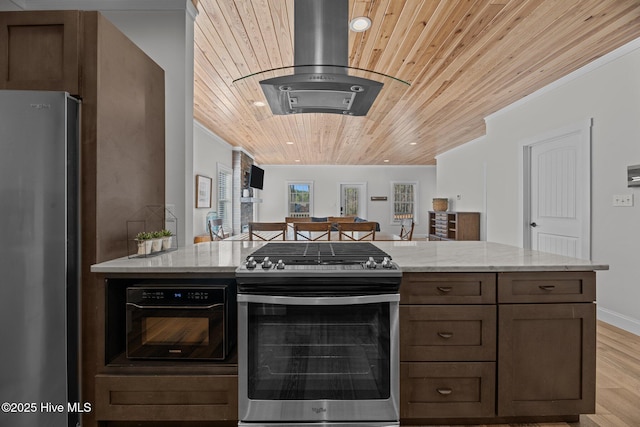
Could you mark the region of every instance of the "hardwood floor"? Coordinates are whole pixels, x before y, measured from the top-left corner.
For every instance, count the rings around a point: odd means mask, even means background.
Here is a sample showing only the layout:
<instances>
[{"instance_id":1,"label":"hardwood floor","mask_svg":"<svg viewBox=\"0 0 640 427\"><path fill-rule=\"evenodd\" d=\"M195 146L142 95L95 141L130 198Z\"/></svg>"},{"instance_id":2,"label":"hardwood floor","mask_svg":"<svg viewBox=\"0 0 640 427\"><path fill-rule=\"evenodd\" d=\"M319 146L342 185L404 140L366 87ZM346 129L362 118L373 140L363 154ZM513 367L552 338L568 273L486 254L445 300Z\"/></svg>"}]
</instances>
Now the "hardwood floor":
<instances>
[{"instance_id":1,"label":"hardwood floor","mask_svg":"<svg viewBox=\"0 0 640 427\"><path fill-rule=\"evenodd\" d=\"M516 424L502 424L487 426L474 426L478 427L614 427L640 427L640 337L603 322L599 321L597 325L597 375L596 414L582 415L579 423L538 423Z\"/></svg>"},{"instance_id":2,"label":"hardwood floor","mask_svg":"<svg viewBox=\"0 0 640 427\"><path fill-rule=\"evenodd\" d=\"M616 426L627 426L631 427L640 426L640 337L610 325L603 322L598 322L597 331L597 379L596 414L581 417L580 427L590 427L599 426L603 427Z\"/></svg>"}]
</instances>

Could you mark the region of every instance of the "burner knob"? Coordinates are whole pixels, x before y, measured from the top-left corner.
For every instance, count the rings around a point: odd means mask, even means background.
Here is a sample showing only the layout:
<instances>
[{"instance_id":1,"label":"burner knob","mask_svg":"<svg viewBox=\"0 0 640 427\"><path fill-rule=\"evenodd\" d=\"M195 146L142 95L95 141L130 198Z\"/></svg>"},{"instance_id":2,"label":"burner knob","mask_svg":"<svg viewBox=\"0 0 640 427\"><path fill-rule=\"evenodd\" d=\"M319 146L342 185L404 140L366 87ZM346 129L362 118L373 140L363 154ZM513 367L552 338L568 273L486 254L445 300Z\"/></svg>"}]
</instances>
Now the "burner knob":
<instances>
[{"instance_id":1,"label":"burner knob","mask_svg":"<svg viewBox=\"0 0 640 427\"><path fill-rule=\"evenodd\" d=\"M264 257L262 264L262 268L264 269L268 269L272 267L273 263L269 260L269 257Z\"/></svg>"},{"instance_id":2,"label":"burner knob","mask_svg":"<svg viewBox=\"0 0 640 427\"><path fill-rule=\"evenodd\" d=\"M393 266L389 257L384 257L382 263L382 267L385 268L390 269L388 268L393 268Z\"/></svg>"},{"instance_id":3,"label":"burner knob","mask_svg":"<svg viewBox=\"0 0 640 427\"><path fill-rule=\"evenodd\" d=\"M278 261L275 269L281 270L279 269L284 269L285 267L285 265L282 259L278 260Z\"/></svg>"},{"instance_id":4,"label":"burner knob","mask_svg":"<svg viewBox=\"0 0 640 427\"><path fill-rule=\"evenodd\" d=\"M371 269L375 269L376 267L376 263L373 257L369 257L368 261L366 263L366 268Z\"/></svg>"},{"instance_id":5,"label":"burner knob","mask_svg":"<svg viewBox=\"0 0 640 427\"><path fill-rule=\"evenodd\" d=\"M246 268L248 269L252 269L256 268L257 263L256 262L254 258L255 257L249 257L247 260L246 264Z\"/></svg>"}]
</instances>

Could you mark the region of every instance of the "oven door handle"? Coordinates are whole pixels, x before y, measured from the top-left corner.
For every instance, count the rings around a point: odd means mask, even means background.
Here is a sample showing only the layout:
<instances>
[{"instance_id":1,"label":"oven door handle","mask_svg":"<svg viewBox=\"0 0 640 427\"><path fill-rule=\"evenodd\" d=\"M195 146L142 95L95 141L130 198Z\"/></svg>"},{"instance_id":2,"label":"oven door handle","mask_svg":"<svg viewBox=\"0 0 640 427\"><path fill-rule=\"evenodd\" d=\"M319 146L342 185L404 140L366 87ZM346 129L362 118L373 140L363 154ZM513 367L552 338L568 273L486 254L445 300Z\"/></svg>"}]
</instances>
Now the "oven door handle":
<instances>
[{"instance_id":1,"label":"oven door handle","mask_svg":"<svg viewBox=\"0 0 640 427\"><path fill-rule=\"evenodd\" d=\"M212 309L218 307L224 307L224 303L218 303L210 305L204 306L171 306L149 305L141 305L129 302L125 305L134 307L140 309L176 309L201 310L205 310Z\"/></svg>"},{"instance_id":2,"label":"oven door handle","mask_svg":"<svg viewBox=\"0 0 640 427\"><path fill-rule=\"evenodd\" d=\"M314 297L298 297L282 296L266 295L244 294L237 294L237 302L262 303L278 305L355 305L390 302L399 302L400 298L400 294L390 294L368 295L356 296Z\"/></svg>"}]
</instances>

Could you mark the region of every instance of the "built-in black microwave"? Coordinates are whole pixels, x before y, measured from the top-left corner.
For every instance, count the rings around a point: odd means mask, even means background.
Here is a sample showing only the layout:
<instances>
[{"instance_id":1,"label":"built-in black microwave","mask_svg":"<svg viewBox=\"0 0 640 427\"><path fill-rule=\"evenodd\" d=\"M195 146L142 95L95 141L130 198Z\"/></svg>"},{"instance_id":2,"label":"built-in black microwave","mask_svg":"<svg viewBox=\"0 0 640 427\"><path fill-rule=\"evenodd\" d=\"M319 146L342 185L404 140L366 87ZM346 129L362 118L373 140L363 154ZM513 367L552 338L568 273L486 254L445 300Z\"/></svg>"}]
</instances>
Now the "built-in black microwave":
<instances>
[{"instance_id":1,"label":"built-in black microwave","mask_svg":"<svg viewBox=\"0 0 640 427\"><path fill-rule=\"evenodd\" d=\"M207 285L198 286L158 285L128 286L126 296L126 356L131 359L168 359L223 360L228 356L236 341L236 310L235 287L231 283L211 286Z\"/></svg>"}]
</instances>

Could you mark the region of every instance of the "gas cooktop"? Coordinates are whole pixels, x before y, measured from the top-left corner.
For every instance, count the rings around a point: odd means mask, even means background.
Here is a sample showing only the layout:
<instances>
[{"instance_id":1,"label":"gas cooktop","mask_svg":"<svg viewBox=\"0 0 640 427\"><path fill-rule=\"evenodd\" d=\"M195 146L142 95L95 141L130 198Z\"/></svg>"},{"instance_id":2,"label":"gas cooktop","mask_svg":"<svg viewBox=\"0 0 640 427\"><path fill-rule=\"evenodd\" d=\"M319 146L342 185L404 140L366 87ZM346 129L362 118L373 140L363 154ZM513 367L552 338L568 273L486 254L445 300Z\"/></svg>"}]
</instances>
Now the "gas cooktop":
<instances>
[{"instance_id":1,"label":"gas cooktop","mask_svg":"<svg viewBox=\"0 0 640 427\"><path fill-rule=\"evenodd\" d=\"M387 291L397 290L401 281L402 272L396 263L392 261L391 256L369 242L300 242L298 243L269 243L250 254L245 261L236 271L236 278L239 292L250 290L254 292L270 290L284 293L305 290L334 292L338 287L346 287L368 293L378 293L382 290Z\"/></svg>"},{"instance_id":2,"label":"gas cooktop","mask_svg":"<svg viewBox=\"0 0 640 427\"><path fill-rule=\"evenodd\" d=\"M346 265L366 262L372 257L376 263L382 263L386 256L390 261L391 256L369 242L302 242L300 243L269 243L255 251L250 256L258 263L262 263L266 256L273 262L282 260L285 265Z\"/></svg>"}]
</instances>

